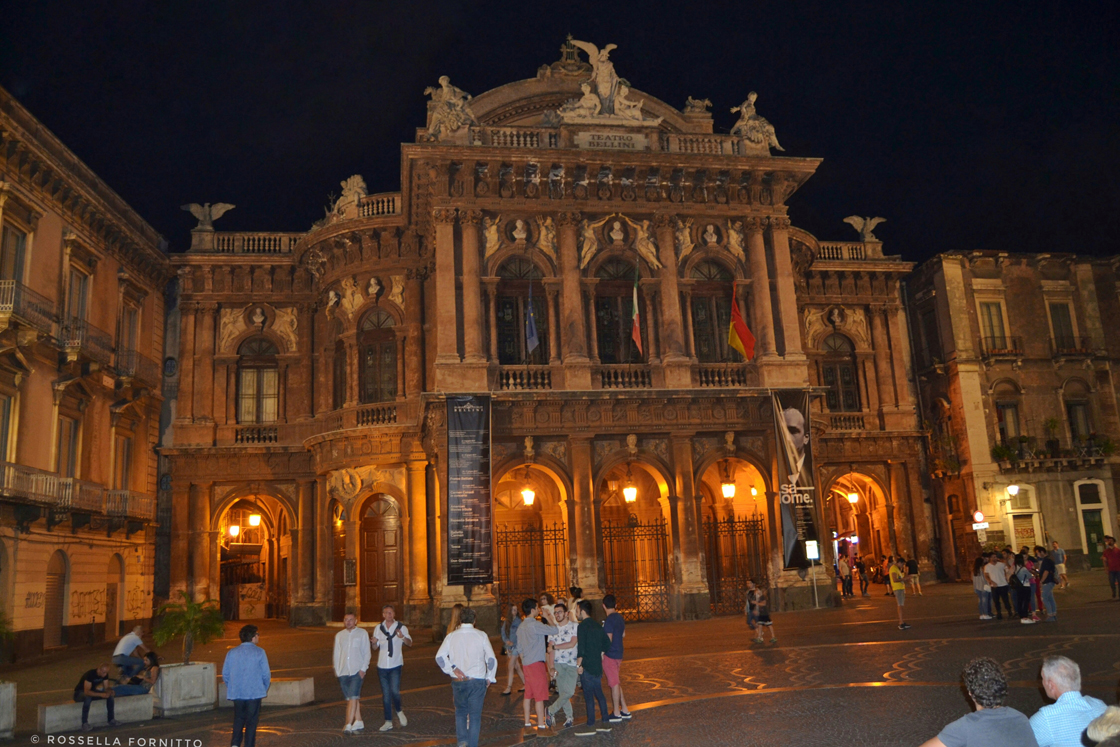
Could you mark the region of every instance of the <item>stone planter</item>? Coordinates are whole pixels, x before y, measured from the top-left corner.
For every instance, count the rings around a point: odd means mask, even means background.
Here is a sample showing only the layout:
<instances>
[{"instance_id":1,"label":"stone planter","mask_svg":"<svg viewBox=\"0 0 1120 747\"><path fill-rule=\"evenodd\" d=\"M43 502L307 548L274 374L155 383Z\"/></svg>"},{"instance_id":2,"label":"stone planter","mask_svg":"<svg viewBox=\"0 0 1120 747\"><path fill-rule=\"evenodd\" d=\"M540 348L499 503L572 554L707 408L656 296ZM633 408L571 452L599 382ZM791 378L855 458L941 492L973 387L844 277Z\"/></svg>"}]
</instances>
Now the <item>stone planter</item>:
<instances>
[{"instance_id":1,"label":"stone planter","mask_svg":"<svg viewBox=\"0 0 1120 747\"><path fill-rule=\"evenodd\" d=\"M0 739L11 739L14 734L16 711L16 703L17 687L15 682L0 682Z\"/></svg>"},{"instance_id":2,"label":"stone planter","mask_svg":"<svg viewBox=\"0 0 1120 747\"><path fill-rule=\"evenodd\" d=\"M153 691L157 699L156 710L158 716L168 717L200 712L214 709L217 697L216 664L207 662L188 664L169 664L161 667L159 678Z\"/></svg>"}]
</instances>

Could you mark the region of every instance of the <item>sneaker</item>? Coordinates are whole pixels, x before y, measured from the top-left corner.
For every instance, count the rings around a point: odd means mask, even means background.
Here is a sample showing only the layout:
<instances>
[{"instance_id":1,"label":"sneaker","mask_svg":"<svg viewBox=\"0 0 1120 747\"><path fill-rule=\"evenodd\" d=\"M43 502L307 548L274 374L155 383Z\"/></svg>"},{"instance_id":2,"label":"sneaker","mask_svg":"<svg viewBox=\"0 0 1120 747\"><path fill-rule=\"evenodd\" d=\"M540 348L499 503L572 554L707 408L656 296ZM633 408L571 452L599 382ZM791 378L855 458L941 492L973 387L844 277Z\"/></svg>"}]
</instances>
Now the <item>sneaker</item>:
<instances>
[{"instance_id":1,"label":"sneaker","mask_svg":"<svg viewBox=\"0 0 1120 747\"><path fill-rule=\"evenodd\" d=\"M623 721L623 717L620 715L616 715L612 714L606 719L610 723L620 723Z\"/></svg>"},{"instance_id":2,"label":"sneaker","mask_svg":"<svg viewBox=\"0 0 1120 747\"><path fill-rule=\"evenodd\" d=\"M981 615L980 614L979 619L984 620L989 620L993 619L992 616L988 615Z\"/></svg>"},{"instance_id":3,"label":"sneaker","mask_svg":"<svg viewBox=\"0 0 1120 747\"><path fill-rule=\"evenodd\" d=\"M597 732L605 733L609 733L613 729L609 726L602 724L604 725L599 725L595 727Z\"/></svg>"},{"instance_id":4,"label":"sneaker","mask_svg":"<svg viewBox=\"0 0 1120 747\"><path fill-rule=\"evenodd\" d=\"M755 643L763 643L763 639L761 638L756 638L752 640Z\"/></svg>"},{"instance_id":5,"label":"sneaker","mask_svg":"<svg viewBox=\"0 0 1120 747\"><path fill-rule=\"evenodd\" d=\"M1057 620L1055 615L1044 620L1044 622L1051 623L1056 622Z\"/></svg>"},{"instance_id":6,"label":"sneaker","mask_svg":"<svg viewBox=\"0 0 1120 747\"><path fill-rule=\"evenodd\" d=\"M403 711L398 711L397 716L401 727L407 726L408 720Z\"/></svg>"},{"instance_id":7,"label":"sneaker","mask_svg":"<svg viewBox=\"0 0 1120 747\"><path fill-rule=\"evenodd\" d=\"M349 723L344 726L344 734L350 734L353 730L353 726Z\"/></svg>"},{"instance_id":8,"label":"sneaker","mask_svg":"<svg viewBox=\"0 0 1120 747\"><path fill-rule=\"evenodd\" d=\"M393 726L392 721L385 721L378 731L385 732L392 730ZM359 731L359 729L355 729L355 731Z\"/></svg>"},{"instance_id":9,"label":"sneaker","mask_svg":"<svg viewBox=\"0 0 1120 747\"><path fill-rule=\"evenodd\" d=\"M554 723L554 717L552 713L546 710L545 717L545 727L540 727L538 728L552 727Z\"/></svg>"},{"instance_id":10,"label":"sneaker","mask_svg":"<svg viewBox=\"0 0 1120 747\"><path fill-rule=\"evenodd\" d=\"M92 730L93 727L87 722L82 724L81 729L84 731L88 731Z\"/></svg>"},{"instance_id":11,"label":"sneaker","mask_svg":"<svg viewBox=\"0 0 1120 747\"><path fill-rule=\"evenodd\" d=\"M632 715L628 712L624 711L620 713L620 717L623 719L628 720L632 718Z\"/></svg>"},{"instance_id":12,"label":"sneaker","mask_svg":"<svg viewBox=\"0 0 1120 747\"><path fill-rule=\"evenodd\" d=\"M535 727L531 722L526 722L523 726L523 728L532 729L536 728Z\"/></svg>"},{"instance_id":13,"label":"sneaker","mask_svg":"<svg viewBox=\"0 0 1120 747\"><path fill-rule=\"evenodd\" d=\"M575 734L578 737L584 737L595 736L597 732L594 726L588 726L576 731Z\"/></svg>"},{"instance_id":14,"label":"sneaker","mask_svg":"<svg viewBox=\"0 0 1120 747\"><path fill-rule=\"evenodd\" d=\"M1033 618L1029 617L1025 617L1021 619L1020 618L1020 623L1023 624L1033 624L1036 622Z\"/></svg>"},{"instance_id":15,"label":"sneaker","mask_svg":"<svg viewBox=\"0 0 1120 747\"><path fill-rule=\"evenodd\" d=\"M571 727L573 725L574 721L571 717L564 722L564 723L562 728L566 729Z\"/></svg>"},{"instance_id":16,"label":"sneaker","mask_svg":"<svg viewBox=\"0 0 1120 747\"><path fill-rule=\"evenodd\" d=\"M777 641L776 638L772 638L769 640L769 644L776 644Z\"/></svg>"},{"instance_id":17,"label":"sneaker","mask_svg":"<svg viewBox=\"0 0 1120 747\"><path fill-rule=\"evenodd\" d=\"M911 628L910 624L903 623L898 626L900 630L906 630Z\"/></svg>"}]
</instances>

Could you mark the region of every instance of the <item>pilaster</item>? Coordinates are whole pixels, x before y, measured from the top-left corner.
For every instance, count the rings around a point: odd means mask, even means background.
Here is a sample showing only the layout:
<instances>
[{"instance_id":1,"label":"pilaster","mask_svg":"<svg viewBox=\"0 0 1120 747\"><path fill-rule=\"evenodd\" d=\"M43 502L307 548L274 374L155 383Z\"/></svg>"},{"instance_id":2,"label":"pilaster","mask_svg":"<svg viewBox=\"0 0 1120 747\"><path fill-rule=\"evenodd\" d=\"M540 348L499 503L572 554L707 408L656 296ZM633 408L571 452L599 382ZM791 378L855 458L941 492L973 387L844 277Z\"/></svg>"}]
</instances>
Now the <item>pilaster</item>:
<instances>
[{"instance_id":1,"label":"pilaster","mask_svg":"<svg viewBox=\"0 0 1120 747\"><path fill-rule=\"evenodd\" d=\"M561 358L565 368L565 388L586 390L591 389L591 370L587 350L587 332L585 324L585 315L580 278L577 232L582 217L579 212L561 212L557 217L561 278L560 317Z\"/></svg>"},{"instance_id":2,"label":"pilaster","mask_svg":"<svg viewBox=\"0 0 1120 747\"><path fill-rule=\"evenodd\" d=\"M674 389L691 387L691 362L685 350L676 256L672 217L666 214L657 214L654 220L662 268L658 270L660 291L660 321L659 330L661 347L660 352L664 370L665 386ZM654 333L651 326L651 338Z\"/></svg>"},{"instance_id":3,"label":"pilaster","mask_svg":"<svg viewBox=\"0 0 1120 747\"><path fill-rule=\"evenodd\" d=\"M796 298L795 279L793 275L788 234L790 219L783 216L772 216L768 220L771 247L773 251L776 290L783 334L784 348L783 355L787 360L804 361Z\"/></svg>"}]
</instances>

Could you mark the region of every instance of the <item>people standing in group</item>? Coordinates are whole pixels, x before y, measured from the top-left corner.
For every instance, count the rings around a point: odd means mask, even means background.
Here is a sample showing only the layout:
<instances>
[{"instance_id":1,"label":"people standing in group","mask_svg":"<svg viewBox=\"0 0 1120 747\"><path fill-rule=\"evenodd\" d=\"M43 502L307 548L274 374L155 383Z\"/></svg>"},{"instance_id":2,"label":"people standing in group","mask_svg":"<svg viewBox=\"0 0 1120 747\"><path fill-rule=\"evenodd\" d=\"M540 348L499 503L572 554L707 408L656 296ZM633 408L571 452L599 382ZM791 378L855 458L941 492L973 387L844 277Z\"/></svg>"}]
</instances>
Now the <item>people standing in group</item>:
<instances>
[{"instance_id":1,"label":"people standing in group","mask_svg":"<svg viewBox=\"0 0 1120 747\"><path fill-rule=\"evenodd\" d=\"M550 611L546 610L541 611L543 622L536 619L538 611L538 602L534 599L524 599L521 609L524 616L517 633L517 648L525 681L525 688L523 701L524 721L524 728L534 728L529 715L535 700L537 719L537 729L546 729L545 707L550 695L548 670L546 665L547 651L547 636L558 634L558 629Z\"/></svg>"},{"instance_id":2,"label":"people standing in group","mask_svg":"<svg viewBox=\"0 0 1120 747\"><path fill-rule=\"evenodd\" d=\"M406 727L409 722L402 709L401 698L401 680L403 669L403 647L413 645L408 629L403 623L395 619L395 607L388 603L382 608L383 621L374 630L369 640L378 651L378 675L382 692L384 723L379 731L388 731L393 728L392 717L396 714L400 727Z\"/></svg>"},{"instance_id":3,"label":"people standing in group","mask_svg":"<svg viewBox=\"0 0 1120 747\"><path fill-rule=\"evenodd\" d=\"M362 731L364 727L360 712L360 701L362 685L371 660L370 638L366 631L358 628L356 614L350 610L343 617L343 629L337 633L334 640L333 665L346 705L346 719L343 731L345 735Z\"/></svg>"},{"instance_id":4,"label":"people standing in group","mask_svg":"<svg viewBox=\"0 0 1120 747\"><path fill-rule=\"evenodd\" d=\"M119 722L115 721L114 705L115 692L109 681L109 664L101 664L97 668L89 670L82 675L73 692L73 701L82 703L81 724L82 730L88 731L93 728L88 722L89 712L92 702L97 699L106 699L107 720L109 726L117 726Z\"/></svg>"},{"instance_id":5,"label":"people standing in group","mask_svg":"<svg viewBox=\"0 0 1120 747\"><path fill-rule=\"evenodd\" d=\"M750 630L755 631L757 627L758 617L758 589L753 579L748 579L745 603L745 608L746 622Z\"/></svg>"},{"instance_id":6,"label":"people standing in group","mask_svg":"<svg viewBox=\"0 0 1120 747\"><path fill-rule=\"evenodd\" d=\"M1030 614L1031 588L1032 573L1026 566L1026 557L1021 554L1014 556L1013 565L1008 576L1009 587L1011 588L1016 616L1020 619L1021 623L1028 624L1036 622Z\"/></svg>"},{"instance_id":7,"label":"people standing in group","mask_svg":"<svg viewBox=\"0 0 1120 747\"><path fill-rule=\"evenodd\" d=\"M261 701L267 694L272 678L266 653L259 645L258 627L252 625L244 625L239 632L240 645L229 650L223 663L222 678L227 687L227 699L233 702L234 716L231 747L254 747L256 730L260 713Z\"/></svg>"},{"instance_id":8,"label":"people standing in group","mask_svg":"<svg viewBox=\"0 0 1120 747\"><path fill-rule=\"evenodd\" d=\"M770 644L776 643L776 636L770 614L770 608L767 590L763 588L756 588L756 594L755 598L757 619L756 626L756 634L755 643L763 643L763 631L768 629L770 632ZM750 586L754 586L753 581Z\"/></svg>"},{"instance_id":9,"label":"people standing in group","mask_svg":"<svg viewBox=\"0 0 1120 747\"><path fill-rule=\"evenodd\" d=\"M841 586L842 598L854 596L852 589L852 579L851 568L846 555L840 555L837 564L837 569L841 582Z\"/></svg>"},{"instance_id":10,"label":"people standing in group","mask_svg":"<svg viewBox=\"0 0 1120 747\"><path fill-rule=\"evenodd\" d=\"M1082 744L1081 736L1091 722L1104 713L1107 707L1103 701L1081 694L1081 673L1078 664L1065 656L1052 655L1044 658L1041 670L1041 678L1044 692L1055 703L1043 707L1030 718L1030 723L1039 747L1077 747Z\"/></svg>"},{"instance_id":11,"label":"people standing in group","mask_svg":"<svg viewBox=\"0 0 1120 747\"><path fill-rule=\"evenodd\" d=\"M1041 558L1039 566L1039 583L1042 600L1047 616L1044 622L1056 622L1057 612L1057 607L1054 595L1054 586L1057 580L1056 568L1053 560L1049 558L1047 550L1041 546L1036 546L1035 551L1037 556Z\"/></svg>"},{"instance_id":12,"label":"people standing in group","mask_svg":"<svg viewBox=\"0 0 1120 747\"><path fill-rule=\"evenodd\" d=\"M1066 564L1066 554L1065 550L1061 548L1058 541L1054 540L1052 543L1052 548L1049 554L1055 564L1057 577L1059 581L1059 588L1065 590L1069 585Z\"/></svg>"},{"instance_id":13,"label":"people standing in group","mask_svg":"<svg viewBox=\"0 0 1120 747\"><path fill-rule=\"evenodd\" d=\"M907 582L911 591L919 596L923 596L920 581L920 570L916 558L912 557L906 561Z\"/></svg>"},{"instance_id":14,"label":"people standing in group","mask_svg":"<svg viewBox=\"0 0 1120 747\"><path fill-rule=\"evenodd\" d=\"M159 679L160 671L159 658L157 652L149 651L144 655L145 667L126 683L113 687L115 697L122 697L149 693Z\"/></svg>"},{"instance_id":15,"label":"people standing in group","mask_svg":"<svg viewBox=\"0 0 1120 747\"><path fill-rule=\"evenodd\" d=\"M986 582L991 587L992 605L998 620L1003 620L1003 614L1000 605L1001 601L1010 618L1014 614L1011 606L1009 586L1007 580L1007 568L1001 560L1001 553L992 553L983 569Z\"/></svg>"},{"instance_id":16,"label":"people standing in group","mask_svg":"<svg viewBox=\"0 0 1120 747\"><path fill-rule=\"evenodd\" d=\"M563 709L566 718L563 728L571 727L574 722L574 714L570 700L574 696L578 677L576 658L578 639L578 624L569 613L566 605L562 600L554 604L553 615L559 633L547 636L552 655L550 676L556 682L557 698L547 709L547 724L551 726L557 713Z\"/></svg>"},{"instance_id":17,"label":"people standing in group","mask_svg":"<svg viewBox=\"0 0 1120 747\"><path fill-rule=\"evenodd\" d=\"M474 628L477 613L471 608L464 608L461 613L459 627L445 637L436 655L436 662L440 669L452 678L452 686L456 725L456 739L459 747L478 747L484 699L489 684L496 682L497 661L488 637L484 632Z\"/></svg>"},{"instance_id":18,"label":"people standing in group","mask_svg":"<svg viewBox=\"0 0 1120 747\"><path fill-rule=\"evenodd\" d=\"M602 688L603 666L602 661L612 642L599 623L592 618L592 604L584 599L578 606L577 648L576 663L586 706L587 722L575 734L580 737L593 736L598 732L610 732L611 728L608 724L608 707ZM599 713L602 723L596 726L595 705L599 705Z\"/></svg>"},{"instance_id":19,"label":"people standing in group","mask_svg":"<svg viewBox=\"0 0 1120 747\"><path fill-rule=\"evenodd\" d=\"M616 608L617 602L614 594L606 594L603 599L603 604L606 615L603 626L603 630L612 642L604 656L603 667L607 682L611 690L613 707L612 714L608 720L613 723L630 719L631 715L628 710L620 680L620 671L624 653L625 620Z\"/></svg>"},{"instance_id":20,"label":"people standing in group","mask_svg":"<svg viewBox=\"0 0 1120 747\"><path fill-rule=\"evenodd\" d=\"M1105 562L1108 575L1108 579L1112 594L1112 599L1118 599L1118 590L1120 590L1120 548L1117 548L1115 538L1109 534L1104 537L1105 545L1105 549L1103 552L1103 558Z\"/></svg>"},{"instance_id":21,"label":"people standing in group","mask_svg":"<svg viewBox=\"0 0 1120 747\"><path fill-rule=\"evenodd\" d=\"M856 570L859 576L859 583L861 591L861 596L866 597L870 596L868 592L869 585L868 570L867 565L862 557L857 555L856 558Z\"/></svg>"},{"instance_id":22,"label":"people standing in group","mask_svg":"<svg viewBox=\"0 0 1120 747\"><path fill-rule=\"evenodd\" d=\"M457 629L461 623L461 614L465 607L461 603L457 603L452 607L449 621L445 635L449 635Z\"/></svg>"},{"instance_id":23,"label":"people standing in group","mask_svg":"<svg viewBox=\"0 0 1120 747\"><path fill-rule=\"evenodd\" d=\"M908 630L911 626L903 619L903 608L905 604L905 597L906 591L905 576L906 576L903 558L900 556L897 560L890 568L888 577L890 585L895 597L898 611L899 630Z\"/></svg>"},{"instance_id":24,"label":"people standing in group","mask_svg":"<svg viewBox=\"0 0 1120 747\"><path fill-rule=\"evenodd\" d=\"M503 642L504 652L507 658L507 688L501 693L503 696L511 694L515 674L520 677L522 684L519 692L525 691L525 680L517 650L516 637L517 631L521 623L521 618L516 605L510 605L507 617L501 625L501 637Z\"/></svg>"},{"instance_id":25,"label":"people standing in group","mask_svg":"<svg viewBox=\"0 0 1120 747\"><path fill-rule=\"evenodd\" d=\"M150 651L143 643L142 637L143 629L142 625L135 625L131 631L119 640L114 650L111 661L118 668L120 675L119 683L124 683L137 674L145 666L145 661L142 657Z\"/></svg>"},{"instance_id":26,"label":"people standing in group","mask_svg":"<svg viewBox=\"0 0 1120 747\"><path fill-rule=\"evenodd\" d=\"M976 558L974 562L972 578L975 593L978 599L979 619L984 620L991 620L991 590L983 569L987 562L987 555L981 555Z\"/></svg>"},{"instance_id":27,"label":"people standing in group","mask_svg":"<svg viewBox=\"0 0 1120 747\"><path fill-rule=\"evenodd\" d=\"M963 681L969 697L977 709L945 726L937 736L923 743L920 747L1039 747L1026 715L1013 708L1003 705L1008 693L1008 683L998 662L988 657L977 657L968 662L963 673Z\"/></svg>"}]
</instances>

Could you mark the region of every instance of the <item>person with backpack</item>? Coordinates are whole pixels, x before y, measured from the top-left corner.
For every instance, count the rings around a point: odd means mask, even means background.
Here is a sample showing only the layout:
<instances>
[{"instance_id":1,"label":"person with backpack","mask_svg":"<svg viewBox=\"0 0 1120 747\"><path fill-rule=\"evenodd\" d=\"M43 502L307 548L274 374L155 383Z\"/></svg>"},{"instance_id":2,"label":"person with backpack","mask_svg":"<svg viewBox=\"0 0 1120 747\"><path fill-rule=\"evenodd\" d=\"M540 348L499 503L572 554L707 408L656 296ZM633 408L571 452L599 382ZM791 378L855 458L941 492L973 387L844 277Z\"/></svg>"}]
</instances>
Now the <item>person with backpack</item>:
<instances>
[{"instance_id":1,"label":"person with backpack","mask_svg":"<svg viewBox=\"0 0 1120 747\"><path fill-rule=\"evenodd\" d=\"M1031 572L1026 566L1026 561L1024 555L1016 555L1008 579L1014 604L1015 612L1022 624L1030 624L1036 621L1030 616L1031 579Z\"/></svg>"}]
</instances>

